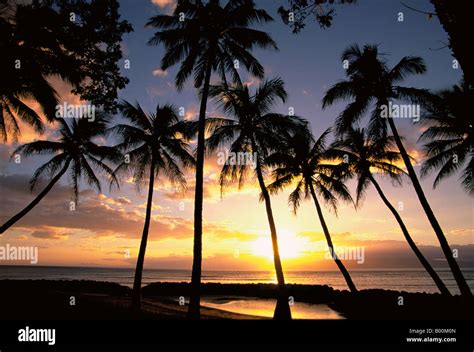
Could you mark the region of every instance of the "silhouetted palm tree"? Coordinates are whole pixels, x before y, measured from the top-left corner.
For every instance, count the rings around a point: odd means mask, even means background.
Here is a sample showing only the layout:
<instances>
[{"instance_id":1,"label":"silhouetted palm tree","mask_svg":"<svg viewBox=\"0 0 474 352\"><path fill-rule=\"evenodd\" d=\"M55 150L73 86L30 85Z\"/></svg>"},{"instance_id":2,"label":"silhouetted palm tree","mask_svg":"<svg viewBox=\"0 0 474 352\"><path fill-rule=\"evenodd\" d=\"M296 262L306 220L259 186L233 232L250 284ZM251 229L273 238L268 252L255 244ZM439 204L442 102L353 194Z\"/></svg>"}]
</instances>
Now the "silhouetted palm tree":
<instances>
[{"instance_id":1,"label":"silhouetted palm tree","mask_svg":"<svg viewBox=\"0 0 474 352\"><path fill-rule=\"evenodd\" d=\"M421 175L425 176L435 169L440 169L433 183L434 189L440 181L456 172L465 165L460 178L462 186L469 195L474 195L474 188L472 180L474 169L474 154L472 150L474 142L474 119L472 112L472 104L474 100L474 91L468 87L463 81L460 85L455 85L451 89L438 92L431 103L426 106L427 112L422 121L428 128L420 137L420 141L428 142L424 145L427 157L421 168Z\"/></svg>"},{"instance_id":2,"label":"silhouetted palm tree","mask_svg":"<svg viewBox=\"0 0 474 352\"><path fill-rule=\"evenodd\" d=\"M274 166L273 175L275 179L268 187L270 193L277 193L294 182L296 182L296 187L289 195L288 202L292 205L294 213L296 214L302 199L312 197L314 202L321 226L327 242L329 252L343 276L351 292L358 292L349 273L337 255L317 194L328 204L337 215L337 197L347 201L352 201L349 191L340 177L343 173L342 167L328 161L338 151L326 149L326 139L331 130L327 129L315 142L310 131L301 132L286 139L285 151L278 151L267 158L267 164Z\"/></svg>"},{"instance_id":3,"label":"silhouetted palm tree","mask_svg":"<svg viewBox=\"0 0 474 352\"><path fill-rule=\"evenodd\" d=\"M344 134L344 139L337 141L332 144L332 148L339 150L345 155L344 162L349 164L349 171L346 176L357 176L356 203L358 206L370 183L375 187L378 193L395 218L399 225L406 240L418 259L435 283L442 294L447 295L451 294L438 275L427 260L423 255L410 235L407 228L398 212L385 195L381 187L374 177L374 173L389 177L391 181L401 185L402 181L402 177L406 172L394 164L401 161L401 156L399 152L393 150L394 143L393 137L389 136L385 137L374 138L368 135L364 129L353 129Z\"/></svg>"},{"instance_id":4,"label":"silhouetted palm tree","mask_svg":"<svg viewBox=\"0 0 474 352\"><path fill-rule=\"evenodd\" d=\"M36 133L44 133L44 124L37 112L27 105L24 101L30 97L39 103L46 116L50 116L50 120L55 116L50 114L54 112L54 108L56 105L56 99L54 90L42 75L31 75L24 80L3 80L0 89L0 138L4 143L10 138L15 142L21 133L18 119L31 126Z\"/></svg>"},{"instance_id":5,"label":"silhouetted palm tree","mask_svg":"<svg viewBox=\"0 0 474 352\"><path fill-rule=\"evenodd\" d=\"M118 106L122 114L131 124L117 124L108 131L116 134L122 141L115 147L124 153L122 162L118 165L114 172L114 176L124 173L132 173L134 182L138 187L148 179L148 192L144 226L138 255L133 288L133 308L138 312L141 307L141 287L143 267L148 237L153 201L153 193L155 177L162 175L178 186L184 188L187 183L179 164L186 167L194 164L194 159L188 149L188 145L182 138L187 128L186 123L180 120L174 107L170 105L157 106L155 114L145 113L137 102L136 106L127 102L123 102Z\"/></svg>"},{"instance_id":6,"label":"silhouetted palm tree","mask_svg":"<svg viewBox=\"0 0 474 352\"><path fill-rule=\"evenodd\" d=\"M473 295L454 257L447 240L430 206L422 188L395 124L394 118L384 118L382 112L387 112L393 101L408 101L414 104L420 104L428 101L430 95L427 91L409 87L396 85L409 75L425 73L426 69L424 62L420 57L403 57L393 68L389 69L385 60L380 57L377 46L366 45L362 51L356 44L343 51L342 59L348 66L346 73L349 79L337 83L326 92L323 102L324 108L340 100L353 100L339 116L336 121L336 127L338 134L342 133L358 122L370 108L374 106L370 114L368 130L371 135L385 136L387 132L387 122L390 127L396 144L399 150L419 200L435 233L461 293L467 296Z\"/></svg>"},{"instance_id":7,"label":"silhouetted palm tree","mask_svg":"<svg viewBox=\"0 0 474 352\"><path fill-rule=\"evenodd\" d=\"M202 218L203 196L203 177L206 111L211 74L214 70L219 74L225 85L227 85L226 72L230 72L234 82L240 82L238 65L242 64L253 76L261 78L264 74L264 68L249 51L256 47L265 48L272 47L276 49L276 44L267 33L249 28L253 24L265 23L274 20L265 10L255 8L254 0L229 0L226 5L222 6L219 0L200 1L179 0L172 16L158 15L151 18L146 25L161 29L150 39L149 44L156 45L160 43L164 44L166 52L161 62L161 68L164 70L180 62L182 63L176 77L176 85L180 90L190 75L194 73L194 84L196 88L202 87L198 131L196 161L196 175L194 217L194 241L191 295L188 316L199 319L200 313L200 290L202 251Z\"/></svg>"},{"instance_id":8,"label":"silhouetted palm tree","mask_svg":"<svg viewBox=\"0 0 474 352\"><path fill-rule=\"evenodd\" d=\"M271 203L270 196L266 188L264 176L265 171L263 163L269 153L280 147L282 134L300 128L307 123L295 116L288 116L270 112L272 107L278 100L285 102L287 96L282 79L277 78L261 83L254 94L250 93L248 86L238 84L232 87L224 85L210 87L210 96L217 98L224 112L230 115L232 119L222 118L220 124L214 131L207 141L207 145L210 150L214 150L220 146L230 145L229 153L237 153L229 156L222 168L220 179L221 188L229 182L239 181L239 187L245 182L245 178L253 166L261 192L261 199L265 204L270 230L273 249L275 270L280 291L274 316L275 319L285 319L292 318L287 296L285 298L285 280L279 252L277 234ZM230 162L232 155L247 155L249 158L240 158L240 162Z\"/></svg>"},{"instance_id":9,"label":"silhouetted palm tree","mask_svg":"<svg viewBox=\"0 0 474 352\"><path fill-rule=\"evenodd\" d=\"M49 68L54 67L56 72L64 81L77 83L81 81L83 75L71 55L61 45L56 34L42 24L58 19L50 17L55 13L45 8L39 9L27 4L4 5L4 11L0 17L0 64L2 76L0 83L0 139L7 141L8 137L15 141L21 133L18 119L31 126L37 132L41 134L44 130L44 125L38 113L26 104L27 100L32 100L38 103L47 120L51 122L55 117L57 101L57 94L46 78L52 73ZM38 18L43 19L44 23L39 23Z\"/></svg>"},{"instance_id":10,"label":"silhouetted palm tree","mask_svg":"<svg viewBox=\"0 0 474 352\"><path fill-rule=\"evenodd\" d=\"M101 184L93 169L111 175L114 182L113 171L103 160L114 160L118 157L115 149L110 147L98 145L92 140L105 135L108 118L97 113L93 122L83 118L77 119L71 119L71 123L62 119L58 119L60 138L56 141L35 141L21 146L14 151L13 155L17 154L27 156L35 155L54 154L52 158L35 171L30 182L32 191L44 175L51 180L31 203L0 227L0 233L4 232L24 216L39 203L68 170L70 171L70 181L73 187L74 198L77 203L78 197L79 180L83 179L92 187L101 192Z\"/></svg>"},{"instance_id":11,"label":"silhouetted palm tree","mask_svg":"<svg viewBox=\"0 0 474 352\"><path fill-rule=\"evenodd\" d=\"M31 56L32 51L22 45L19 44L15 34L15 27L8 21L0 17L0 51L3 53L0 56L0 67L2 67L2 79L0 82L0 137L5 143L10 137L15 142L21 133L18 119L19 119L31 126L36 132L41 133L44 131L44 126L40 116L29 106L24 101L29 98L37 101L49 120L54 119L55 107L57 103L55 91L48 82L42 72L38 70L36 65L32 66L24 58Z\"/></svg>"}]
</instances>

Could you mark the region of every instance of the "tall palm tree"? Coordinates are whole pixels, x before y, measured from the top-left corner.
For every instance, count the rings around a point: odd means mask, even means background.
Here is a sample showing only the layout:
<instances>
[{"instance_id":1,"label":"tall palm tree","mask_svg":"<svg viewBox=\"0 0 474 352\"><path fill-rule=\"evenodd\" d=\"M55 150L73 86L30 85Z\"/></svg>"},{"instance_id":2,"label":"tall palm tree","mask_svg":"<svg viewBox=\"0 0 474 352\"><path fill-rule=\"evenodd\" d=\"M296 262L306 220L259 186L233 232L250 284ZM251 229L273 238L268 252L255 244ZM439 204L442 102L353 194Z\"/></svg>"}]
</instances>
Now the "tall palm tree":
<instances>
[{"instance_id":1,"label":"tall palm tree","mask_svg":"<svg viewBox=\"0 0 474 352\"><path fill-rule=\"evenodd\" d=\"M274 259L274 263L279 290L279 294L274 315L274 319L288 319L292 317L288 302L288 297L285 297L285 279L279 252L277 232L269 193L265 184L265 169L264 160L267 155L280 147L282 134L299 129L307 123L298 117L283 115L271 112L271 108L279 100L285 103L287 95L282 79L277 78L262 82L252 95L248 86L239 84L229 87L225 84L210 87L210 96L216 98L225 113L231 116L230 119L222 118L219 126L215 128L207 143L209 150L214 150L221 146L230 145L229 152L229 158L240 153L248 153L251 159L256 158L250 162L243 161L234 163L227 160L222 169L220 177L221 187L225 187L228 183L238 180L239 186L243 185L246 177L254 166L253 174L256 175L261 192L261 200L264 200L270 230Z\"/></svg>"},{"instance_id":2,"label":"tall palm tree","mask_svg":"<svg viewBox=\"0 0 474 352\"><path fill-rule=\"evenodd\" d=\"M388 177L395 183L401 184L402 180L401 177L406 174L404 170L394 164L402 160L399 152L393 150L394 145L394 141L392 136L374 138L366 133L365 129L352 129L344 134L344 138L333 143L332 148L340 151L347 157L345 160L349 165L349 171L347 175L357 177L356 203L358 206L370 183L374 186L384 203L389 209L398 223L406 240L420 262L431 277L442 294L447 295L451 294L443 282L428 261L423 255L410 235L406 226L396 209L387 198L379 184L374 177L374 172Z\"/></svg>"},{"instance_id":3,"label":"tall palm tree","mask_svg":"<svg viewBox=\"0 0 474 352\"><path fill-rule=\"evenodd\" d=\"M118 157L116 151L110 147L98 145L94 139L105 135L108 118L101 114L96 114L94 122L83 118L73 119L69 122L63 119L58 119L60 138L56 141L50 141L44 140L36 141L22 145L14 151L13 155L18 154L26 156L50 154L54 155L51 159L36 170L30 182L32 191L44 175L51 180L42 191L36 196L34 200L0 227L0 234L2 234L30 211L41 201L69 169L70 179L73 189L74 198L77 203L79 184L81 179L100 192L101 184L94 170L110 175L114 181L113 170L103 160L114 160Z\"/></svg>"},{"instance_id":4,"label":"tall palm tree","mask_svg":"<svg viewBox=\"0 0 474 352\"><path fill-rule=\"evenodd\" d=\"M408 101L413 104L420 104L429 100L430 95L427 91L410 87L405 87L398 85L406 76L413 74L422 74L427 70L422 58L409 56L402 58L393 68L389 68L386 61L379 53L377 45L367 45L361 50L358 45L353 45L345 50L342 55L342 61L348 63L346 74L349 79L337 83L326 92L323 102L324 108L340 100L352 100L336 120L336 127L339 134L347 130L353 125L359 122L364 114L373 106L367 131L372 135L386 136L387 132L387 123L390 128L418 198L433 229L462 295L472 296L470 289L455 259L441 227L425 195L404 145L395 124L394 118L384 118L382 112L387 109L392 101Z\"/></svg>"},{"instance_id":5,"label":"tall palm tree","mask_svg":"<svg viewBox=\"0 0 474 352\"><path fill-rule=\"evenodd\" d=\"M286 139L285 151L278 151L270 155L266 160L267 164L274 166L273 175L275 179L268 187L270 193L277 193L287 186L296 182L296 188L290 193L288 201L296 215L301 202L302 197L307 198L312 197L314 202L320 223L324 233L330 254L344 278L351 292L357 292L357 289L349 273L337 254L324 216L318 195L322 198L325 203L337 214L338 197L346 201L352 201L350 194L341 177L343 173L342 167L328 161L338 151L327 149L327 137L332 129L328 129L315 141L309 130L297 134Z\"/></svg>"},{"instance_id":6,"label":"tall palm tree","mask_svg":"<svg viewBox=\"0 0 474 352\"><path fill-rule=\"evenodd\" d=\"M421 169L421 175L425 176L435 169L440 169L433 183L434 189L441 180L451 175L466 165L460 177L462 186L469 195L474 195L474 188L472 180L474 169L474 154L472 150L474 142L474 119L471 105L474 100L474 92L466 83L462 82L451 89L438 92L431 103L426 106L427 113L422 120L423 124L428 127L420 137L420 141L425 141L424 149L428 158L424 162Z\"/></svg>"},{"instance_id":7,"label":"tall palm tree","mask_svg":"<svg viewBox=\"0 0 474 352\"><path fill-rule=\"evenodd\" d=\"M194 242L191 293L188 315L193 318L200 318L200 294L202 251L203 172L204 162L205 134L205 124L207 104L211 75L213 71L218 73L223 82L227 85L226 72L230 72L234 82L240 82L239 72L236 63L243 64L252 75L261 79L264 75L264 68L250 52L255 47L277 49L276 44L267 33L250 28L253 24L265 23L274 20L265 10L256 8L253 0L229 0L226 5L222 6L219 0L210 0L206 2L199 0L179 0L175 10L172 16L158 15L151 18L146 25L160 29L149 41L150 45L164 44L166 52L161 62L161 68L165 70L181 61L180 68L176 76L176 85L180 90L190 75L194 73L194 86L198 88L202 87L198 131L196 159L196 175L194 217Z\"/></svg>"},{"instance_id":8,"label":"tall palm tree","mask_svg":"<svg viewBox=\"0 0 474 352\"><path fill-rule=\"evenodd\" d=\"M174 184L182 188L187 184L179 163L186 167L194 165L194 159L190 152L187 144L182 137L186 132L187 126L179 117L174 107L170 105L157 106L155 113L145 113L138 103L134 105L124 101L118 105L123 117L127 119L130 124L117 124L108 131L117 135L122 141L115 147L124 153L123 159L114 171L114 176L126 173L132 173L134 182L138 187L148 179L148 192L145 219L136 267L133 289L133 307L135 311L139 311L141 307L141 287L143 267L149 231L153 201L153 193L155 178L162 174Z\"/></svg>"}]
</instances>

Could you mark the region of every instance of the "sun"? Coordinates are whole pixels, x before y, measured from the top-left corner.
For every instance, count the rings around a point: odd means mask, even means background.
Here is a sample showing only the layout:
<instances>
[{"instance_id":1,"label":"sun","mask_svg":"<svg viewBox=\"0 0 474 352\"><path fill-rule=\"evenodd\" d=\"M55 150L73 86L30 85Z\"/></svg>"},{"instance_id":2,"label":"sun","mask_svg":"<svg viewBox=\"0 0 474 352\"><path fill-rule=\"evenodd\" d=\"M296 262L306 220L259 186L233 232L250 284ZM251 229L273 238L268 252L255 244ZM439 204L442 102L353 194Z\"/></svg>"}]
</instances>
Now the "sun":
<instances>
[{"instance_id":1,"label":"sun","mask_svg":"<svg viewBox=\"0 0 474 352\"><path fill-rule=\"evenodd\" d=\"M304 252L308 250L307 241L303 238L297 236L292 232L288 230L279 230L278 233L278 242L281 259L290 259L297 258L303 255ZM254 255L257 256L265 257L269 259L273 259L273 252L271 240L270 235L260 237L254 241L251 245L251 250Z\"/></svg>"}]
</instances>

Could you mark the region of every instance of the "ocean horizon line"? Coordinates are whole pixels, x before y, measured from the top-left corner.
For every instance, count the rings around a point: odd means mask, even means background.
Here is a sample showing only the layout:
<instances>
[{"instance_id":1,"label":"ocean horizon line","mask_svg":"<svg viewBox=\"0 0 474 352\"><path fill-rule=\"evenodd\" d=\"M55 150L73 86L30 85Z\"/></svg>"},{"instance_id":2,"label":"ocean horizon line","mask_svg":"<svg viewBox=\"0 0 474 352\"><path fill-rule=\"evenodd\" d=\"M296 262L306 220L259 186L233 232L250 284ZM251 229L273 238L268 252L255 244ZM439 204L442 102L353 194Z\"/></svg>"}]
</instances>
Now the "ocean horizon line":
<instances>
[{"instance_id":1,"label":"ocean horizon line","mask_svg":"<svg viewBox=\"0 0 474 352\"><path fill-rule=\"evenodd\" d=\"M7 264L0 264L0 267L23 268L63 268L86 269L95 269L118 270L135 270L134 266L126 267L102 266L80 265L43 265L13 264L15 265ZM421 272L426 271L422 268L363 268L355 269L351 268L350 272L363 272L376 271L380 272L387 271L419 271ZM252 273L253 272L273 272L273 269L263 270L237 270L223 269L219 270L215 269L203 269L202 272L237 272L241 273L246 272ZM151 267L143 269L145 270L180 271L178 272L187 271L191 272L191 268L164 268ZM285 270L283 271L289 273L320 272L340 272L336 269L330 270L319 269L321 270ZM449 267L441 267L443 268L436 267L436 271L450 271ZM467 271L474 271L474 267L465 267L460 270Z\"/></svg>"}]
</instances>

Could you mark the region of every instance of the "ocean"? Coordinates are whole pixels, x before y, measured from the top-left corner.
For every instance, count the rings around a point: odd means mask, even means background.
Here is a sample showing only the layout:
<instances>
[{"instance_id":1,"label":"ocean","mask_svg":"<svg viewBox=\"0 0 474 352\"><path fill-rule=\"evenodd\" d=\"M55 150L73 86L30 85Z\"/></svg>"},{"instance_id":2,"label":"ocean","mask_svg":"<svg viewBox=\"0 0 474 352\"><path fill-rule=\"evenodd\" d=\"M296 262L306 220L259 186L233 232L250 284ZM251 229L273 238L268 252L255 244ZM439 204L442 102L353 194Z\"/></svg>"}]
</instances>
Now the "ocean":
<instances>
[{"instance_id":1,"label":"ocean","mask_svg":"<svg viewBox=\"0 0 474 352\"><path fill-rule=\"evenodd\" d=\"M0 266L0 279L37 279L60 280L85 280L108 281L131 287L133 283L134 268L66 267L40 266ZM410 270L351 270L350 273L358 289L377 288L413 292L439 292L427 273L422 270L414 269ZM272 283L276 282L274 273L270 271L203 271L202 282L239 283ZM344 279L339 271L291 271L285 273L286 283L327 285L337 289L347 289ZM144 269L143 278L143 285L154 282L189 282L191 274L189 270ZM455 282L448 269L436 270L452 293L457 294L459 293ZM470 287L474 291L474 269L465 269L463 271Z\"/></svg>"}]
</instances>

